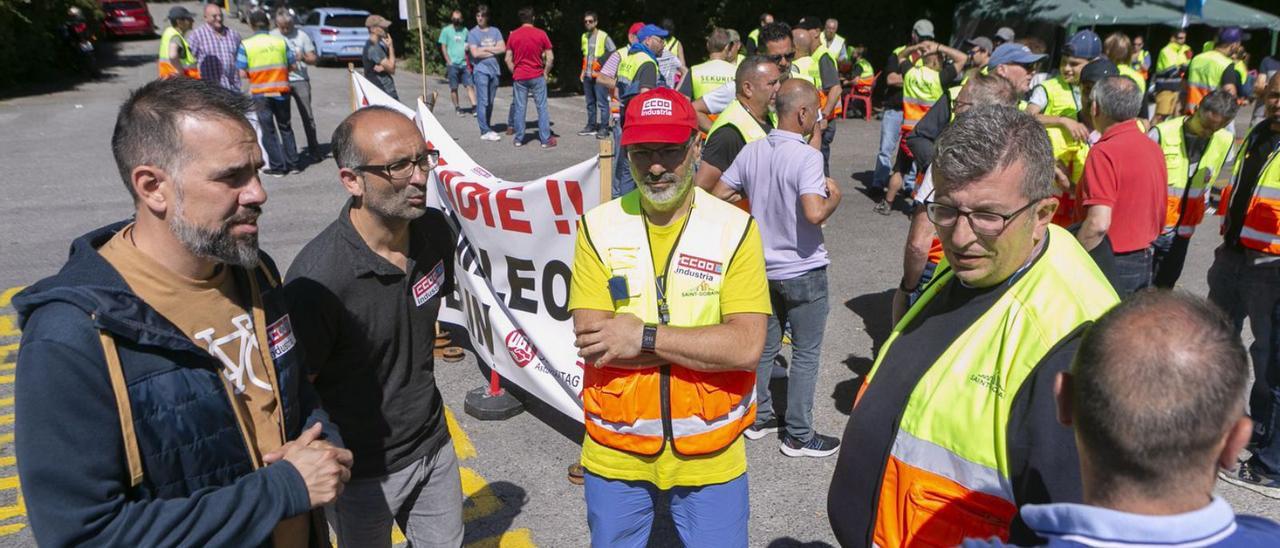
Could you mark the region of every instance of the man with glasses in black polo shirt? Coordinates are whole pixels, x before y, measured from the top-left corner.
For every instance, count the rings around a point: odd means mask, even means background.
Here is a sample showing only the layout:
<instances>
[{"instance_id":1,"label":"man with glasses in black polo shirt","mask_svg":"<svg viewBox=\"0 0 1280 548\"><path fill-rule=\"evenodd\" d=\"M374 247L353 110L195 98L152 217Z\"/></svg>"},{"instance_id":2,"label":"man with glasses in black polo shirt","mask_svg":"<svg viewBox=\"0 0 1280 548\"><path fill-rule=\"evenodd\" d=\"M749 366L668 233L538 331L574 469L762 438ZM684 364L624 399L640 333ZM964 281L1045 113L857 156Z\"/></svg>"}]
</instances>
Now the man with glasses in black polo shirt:
<instances>
[{"instance_id":1,"label":"man with glasses in black polo shirt","mask_svg":"<svg viewBox=\"0 0 1280 548\"><path fill-rule=\"evenodd\" d=\"M460 546L463 535L460 477L433 371L434 326L442 297L452 290L454 235L443 214L426 207L428 173L436 164L438 153L428 150L412 119L386 107L365 107L348 116L335 130L332 141L341 183L351 196L336 220L300 251L288 273L286 287L297 337L304 342L305 361L326 410L342 428L355 460L349 485L331 508L330 522L341 546L389 546L393 518L413 546Z\"/></svg>"}]
</instances>

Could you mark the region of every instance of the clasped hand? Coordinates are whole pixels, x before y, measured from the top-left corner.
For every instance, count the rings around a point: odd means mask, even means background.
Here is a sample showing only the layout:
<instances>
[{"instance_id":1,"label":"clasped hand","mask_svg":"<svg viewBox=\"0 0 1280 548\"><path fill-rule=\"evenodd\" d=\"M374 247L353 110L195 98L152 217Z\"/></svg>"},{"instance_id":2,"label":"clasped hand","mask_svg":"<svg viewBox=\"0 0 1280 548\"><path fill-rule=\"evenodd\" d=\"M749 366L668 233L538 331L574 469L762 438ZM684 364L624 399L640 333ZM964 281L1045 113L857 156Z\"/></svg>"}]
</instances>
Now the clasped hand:
<instances>
[{"instance_id":1,"label":"clasped hand","mask_svg":"<svg viewBox=\"0 0 1280 548\"><path fill-rule=\"evenodd\" d=\"M641 340L645 324L637 316L626 313L588 323L575 328L575 344L579 349L578 355L595 367L627 367L630 365L617 363L618 360L625 360L638 357L641 352Z\"/></svg>"}]
</instances>

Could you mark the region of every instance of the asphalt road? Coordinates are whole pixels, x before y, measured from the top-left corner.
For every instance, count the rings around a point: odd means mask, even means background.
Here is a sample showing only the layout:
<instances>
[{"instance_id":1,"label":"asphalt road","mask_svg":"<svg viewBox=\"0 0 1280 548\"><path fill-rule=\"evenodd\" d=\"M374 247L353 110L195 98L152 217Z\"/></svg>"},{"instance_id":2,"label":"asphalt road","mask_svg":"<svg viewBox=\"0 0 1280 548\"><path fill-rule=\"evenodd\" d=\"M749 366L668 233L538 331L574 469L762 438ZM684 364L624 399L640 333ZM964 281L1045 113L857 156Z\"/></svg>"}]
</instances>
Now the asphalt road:
<instances>
[{"instance_id":1,"label":"asphalt road","mask_svg":"<svg viewBox=\"0 0 1280 548\"><path fill-rule=\"evenodd\" d=\"M156 39L120 43L120 55L107 78L65 89L0 101L0 192L9 197L0 204L0 290L24 286L55 272L64 261L70 240L90 230L131 215L131 203L114 167L109 145L116 110L130 90L154 78ZM446 403L455 413L467 502L467 543L477 546L582 546L588 537L581 489L565 481L565 470L578 456L582 427L534 401L527 401L528 412L503 422L480 422L462 413L464 393L486 382L481 367L470 353L462 363L437 365L437 378ZM874 213L851 172L865 179L874 162L879 122L840 121L831 164L846 197L825 228L832 264L829 271L831 308L814 413L817 431L840 435L861 376L872 363L874 343L888 335L889 296L898 279L907 218L899 213L885 218ZM836 459L793 459L781 456L774 439L748 442L751 489L751 545L756 546L824 546L834 542L825 513L827 487ZM489 170L508 180L525 180L550 173L596 154L596 139L574 134L584 124L585 110L581 97L552 98L549 105L561 146L547 151L533 145L515 150L508 139L495 143L480 141L473 117L454 115L442 80L432 76L431 88L442 91L437 111L443 125ZM270 196L262 220L262 245L285 270L300 248L334 218L345 198L330 159L298 175L264 181ZM0 546L31 546L13 464L12 367L19 339L7 298L0 297L0 458ZM344 66L311 69L321 143L350 109L347 74ZM1182 288L1203 295L1216 231L1209 229L1193 240L1183 279ZM1280 507L1271 500L1219 482L1219 492L1241 512L1280 518ZM420 94L418 76L402 72L396 76L402 98ZM668 525L659 520L652 546L679 544ZM495 120L501 124L512 94L509 87L499 90ZM152 6L158 17L168 5Z\"/></svg>"}]
</instances>

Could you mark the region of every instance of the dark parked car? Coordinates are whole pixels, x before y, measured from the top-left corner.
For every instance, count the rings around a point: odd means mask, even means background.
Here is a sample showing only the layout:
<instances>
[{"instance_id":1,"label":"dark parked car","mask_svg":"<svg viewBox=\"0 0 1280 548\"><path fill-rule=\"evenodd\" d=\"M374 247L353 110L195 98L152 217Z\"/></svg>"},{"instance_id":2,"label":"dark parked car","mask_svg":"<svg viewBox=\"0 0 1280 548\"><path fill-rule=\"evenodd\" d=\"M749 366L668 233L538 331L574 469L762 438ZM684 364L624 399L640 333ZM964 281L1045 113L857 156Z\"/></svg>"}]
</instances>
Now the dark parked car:
<instances>
[{"instance_id":1,"label":"dark parked car","mask_svg":"<svg viewBox=\"0 0 1280 548\"><path fill-rule=\"evenodd\" d=\"M101 29L107 37L116 38L127 36L154 36L156 32L156 27L148 9L147 3L143 0L99 0L104 16Z\"/></svg>"}]
</instances>

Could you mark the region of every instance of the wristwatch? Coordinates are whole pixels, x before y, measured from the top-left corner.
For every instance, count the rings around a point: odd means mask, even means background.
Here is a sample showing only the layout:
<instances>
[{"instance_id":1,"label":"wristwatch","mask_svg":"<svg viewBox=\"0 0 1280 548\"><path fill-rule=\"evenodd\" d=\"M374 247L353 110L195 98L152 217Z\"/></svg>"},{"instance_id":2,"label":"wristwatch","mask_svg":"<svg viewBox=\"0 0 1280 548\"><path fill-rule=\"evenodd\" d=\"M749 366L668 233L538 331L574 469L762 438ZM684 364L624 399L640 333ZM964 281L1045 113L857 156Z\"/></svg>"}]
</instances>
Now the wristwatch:
<instances>
[{"instance_id":1,"label":"wristwatch","mask_svg":"<svg viewBox=\"0 0 1280 548\"><path fill-rule=\"evenodd\" d=\"M654 353L655 352L656 342L657 326L653 324L646 324L643 329L641 344L641 352Z\"/></svg>"}]
</instances>

